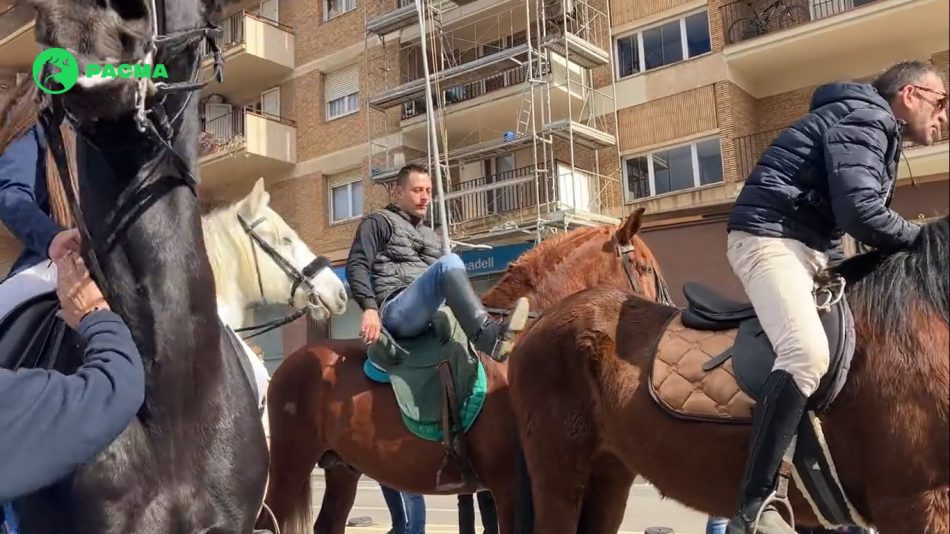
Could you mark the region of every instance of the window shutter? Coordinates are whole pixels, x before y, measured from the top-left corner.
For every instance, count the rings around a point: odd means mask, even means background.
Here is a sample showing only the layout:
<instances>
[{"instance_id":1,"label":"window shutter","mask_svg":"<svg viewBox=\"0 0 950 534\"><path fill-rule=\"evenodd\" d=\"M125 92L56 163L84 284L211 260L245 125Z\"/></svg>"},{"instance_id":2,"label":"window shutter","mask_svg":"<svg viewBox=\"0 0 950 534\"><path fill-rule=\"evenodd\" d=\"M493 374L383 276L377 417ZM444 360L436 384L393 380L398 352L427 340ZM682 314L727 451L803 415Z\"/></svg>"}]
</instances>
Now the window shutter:
<instances>
[{"instance_id":1,"label":"window shutter","mask_svg":"<svg viewBox=\"0 0 950 534\"><path fill-rule=\"evenodd\" d=\"M359 91L359 64L357 63L326 75L325 80L325 88L326 102L329 102Z\"/></svg>"},{"instance_id":2,"label":"window shutter","mask_svg":"<svg viewBox=\"0 0 950 534\"><path fill-rule=\"evenodd\" d=\"M361 181L362 177L362 172L360 168L351 170L328 176L327 180L329 188L333 188L348 184L349 183Z\"/></svg>"}]
</instances>

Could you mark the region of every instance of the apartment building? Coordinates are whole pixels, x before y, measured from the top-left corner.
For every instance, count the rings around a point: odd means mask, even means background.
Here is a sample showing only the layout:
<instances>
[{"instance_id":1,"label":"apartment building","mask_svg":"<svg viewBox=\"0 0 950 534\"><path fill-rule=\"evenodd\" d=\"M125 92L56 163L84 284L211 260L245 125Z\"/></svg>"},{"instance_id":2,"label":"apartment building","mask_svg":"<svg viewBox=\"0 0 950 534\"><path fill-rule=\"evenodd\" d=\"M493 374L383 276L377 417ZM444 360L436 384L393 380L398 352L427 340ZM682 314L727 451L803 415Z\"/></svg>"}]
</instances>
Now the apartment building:
<instances>
[{"instance_id":1,"label":"apartment building","mask_svg":"<svg viewBox=\"0 0 950 534\"><path fill-rule=\"evenodd\" d=\"M928 59L948 75L948 5L946 0L528 0L428 0L420 12L410 0L271 0L245 3L221 18L226 79L210 84L202 94L201 201L210 207L243 195L263 175L274 206L313 248L336 262L338 275L361 215L384 205L396 170L408 161L425 163L441 176L447 216L434 209L431 219L446 226L478 289L490 287L509 262L540 239L584 225L612 224L638 206L646 209L645 239L657 255L677 299L683 282L698 278L738 295L738 286L725 260L725 219L741 185L761 153L781 129L806 112L813 88L829 81L868 78L897 59ZM934 147L906 147L894 207L909 218L924 219L948 213L948 147L946 130ZM30 16L19 1L0 14L0 73L26 72L35 54ZM351 336L357 330L359 314L356 307L324 328L300 321L259 341L271 359L315 336ZM0 233L0 268L16 247L15 240ZM280 306L259 310L258 322L284 313ZM211 78L211 59L205 59L204 78ZM436 112L428 118L427 98Z\"/></svg>"}]
</instances>

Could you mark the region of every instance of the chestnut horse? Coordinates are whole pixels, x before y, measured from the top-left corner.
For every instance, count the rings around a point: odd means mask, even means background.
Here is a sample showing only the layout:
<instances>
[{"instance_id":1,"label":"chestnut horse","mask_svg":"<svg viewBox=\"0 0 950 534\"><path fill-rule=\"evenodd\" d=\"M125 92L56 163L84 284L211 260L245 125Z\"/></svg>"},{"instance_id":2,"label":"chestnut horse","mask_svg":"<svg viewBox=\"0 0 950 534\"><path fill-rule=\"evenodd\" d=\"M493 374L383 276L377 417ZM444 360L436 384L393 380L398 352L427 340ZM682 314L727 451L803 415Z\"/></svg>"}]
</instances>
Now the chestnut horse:
<instances>
[{"instance_id":1,"label":"chestnut horse","mask_svg":"<svg viewBox=\"0 0 950 534\"><path fill-rule=\"evenodd\" d=\"M374 383L365 377L363 367L366 348L360 340L328 341L302 348L285 359L273 375L269 388L268 412L271 432L271 467L266 502L275 515L282 533L344 534L346 519L354 503L358 480L363 473L391 487L415 493L437 494L436 476L444 457L442 444L417 438L405 428L391 386ZM638 287L647 299L669 298L655 259L637 233L643 209L633 212L619 227L587 227L548 239L510 265L503 279L482 299L487 307L508 310L518 297L527 296L534 311L542 311L565 296L590 287L610 287L625 294ZM479 418L467 434L468 454L478 478L495 495L502 534L512 534L514 519L516 437L507 392L507 364L482 358L488 379L488 394ZM310 477L316 463L325 469L326 489L316 524L311 522ZM468 493L484 488L466 487L457 492ZM260 526L271 526L262 520Z\"/></svg>"},{"instance_id":2,"label":"chestnut horse","mask_svg":"<svg viewBox=\"0 0 950 534\"><path fill-rule=\"evenodd\" d=\"M636 474L650 481L664 495L710 515L730 517L737 509L739 485L750 440L750 426L687 421L671 417L651 399L648 382L651 357L672 309L608 288L597 288L572 295L551 308L522 337L510 361L511 400L531 481L536 534L615 533L623 517L628 492ZM909 250L890 254L871 253L849 259L836 269L848 281L846 295L854 314L857 343L848 381L828 411L819 416L840 480L856 510L883 534L948 534L950 471L950 359L948 345L950 225L945 217L923 227L920 240ZM817 518L796 487L789 492L799 525L816 525Z\"/></svg>"}]
</instances>

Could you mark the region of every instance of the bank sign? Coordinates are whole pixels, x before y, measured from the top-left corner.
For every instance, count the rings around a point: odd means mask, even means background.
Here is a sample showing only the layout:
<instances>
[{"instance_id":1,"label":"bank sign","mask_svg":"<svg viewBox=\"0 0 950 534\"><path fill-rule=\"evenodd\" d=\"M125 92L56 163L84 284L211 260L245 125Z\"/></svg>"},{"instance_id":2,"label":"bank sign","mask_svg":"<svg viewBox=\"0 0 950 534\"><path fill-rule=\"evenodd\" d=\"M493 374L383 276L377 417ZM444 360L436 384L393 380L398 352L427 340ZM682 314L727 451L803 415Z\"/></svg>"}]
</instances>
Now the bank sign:
<instances>
[{"instance_id":1,"label":"bank sign","mask_svg":"<svg viewBox=\"0 0 950 534\"><path fill-rule=\"evenodd\" d=\"M35 57L32 69L33 79L39 89L49 94L62 94L71 89L77 82L80 77L80 71L77 59L67 50L60 48L48 48ZM90 64L86 66L85 78L94 78L127 79L152 78L168 79L167 70L163 64L152 65L148 64ZM46 65L51 65L46 75Z\"/></svg>"}]
</instances>

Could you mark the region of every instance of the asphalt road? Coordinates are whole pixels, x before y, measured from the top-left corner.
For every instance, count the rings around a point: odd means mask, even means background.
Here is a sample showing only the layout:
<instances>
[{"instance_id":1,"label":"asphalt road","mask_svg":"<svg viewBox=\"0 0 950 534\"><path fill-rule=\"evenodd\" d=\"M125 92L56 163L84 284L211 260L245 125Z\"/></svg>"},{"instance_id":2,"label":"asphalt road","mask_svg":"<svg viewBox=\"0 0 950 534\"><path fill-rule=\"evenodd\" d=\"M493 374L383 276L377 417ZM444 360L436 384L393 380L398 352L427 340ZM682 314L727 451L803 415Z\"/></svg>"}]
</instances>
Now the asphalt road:
<instances>
[{"instance_id":1,"label":"asphalt road","mask_svg":"<svg viewBox=\"0 0 950 534\"><path fill-rule=\"evenodd\" d=\"M638 481L631 490L624 520L619 534L642 534L648 527L665 527L673 529L675 534L705 534L706 516L684 507L673 501L661 499L657 492L648 484ZM389 514L377 483L365 476L360 483L355 507L349 516L351 520L361 517L372 520L371 525L347 528L347 534L385 534L391 527ZM457 501L455 496L426 496L427 513L426 534L454 534L458 533L457 512ZM318 510L324 486L322 476L315 473L313 479L314 511ZM481 532L480 520L476 518L476 532Z\"/></svg>"}]
</instances>

